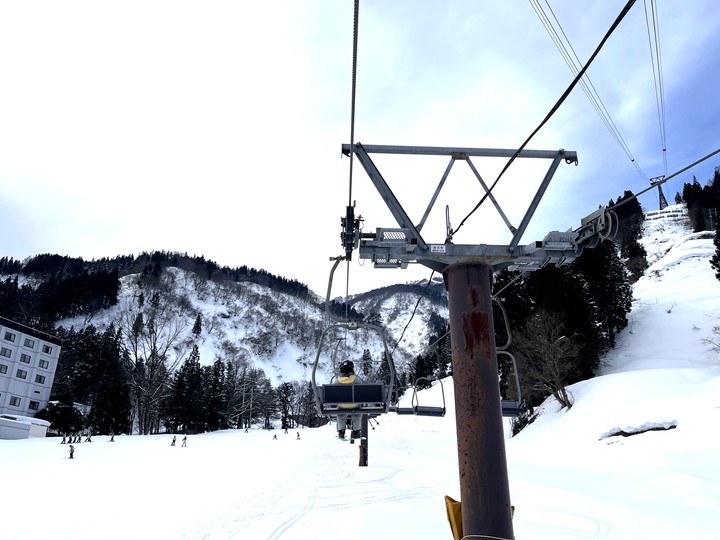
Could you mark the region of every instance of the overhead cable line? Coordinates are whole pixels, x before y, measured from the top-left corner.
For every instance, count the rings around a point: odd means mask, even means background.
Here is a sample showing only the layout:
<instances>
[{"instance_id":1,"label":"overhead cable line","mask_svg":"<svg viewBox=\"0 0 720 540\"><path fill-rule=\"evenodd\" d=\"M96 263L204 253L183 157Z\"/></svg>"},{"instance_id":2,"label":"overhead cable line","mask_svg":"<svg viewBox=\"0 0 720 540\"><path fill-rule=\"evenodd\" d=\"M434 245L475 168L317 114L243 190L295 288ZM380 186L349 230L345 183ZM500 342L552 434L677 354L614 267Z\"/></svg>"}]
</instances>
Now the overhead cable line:
<instances>
[{"instance_id":1,"label":"overhead cable line","mask_svg":"<svg viewBox=\"0 0 720 540\"><path fill-rule=\"evenodd\" d=\"M538 0L529 0L538 17L563 58L573 74L577 76L581 62L568 37L548 1L545 2L554 22L548 16ZM643 180L648 181L648 177L638 164L593 84L588 73L579 82L585 94L601 120L617 143L637 170ZM562 35L562 38L556 29L556 25Z\"/></svg>"},{"instance_id":2,"label":"overhead cable line","mask_svg":"<svg viewBox=\"0 0 720 540\"><path fill-rule=\"evenodd\" d=\"M357 52L358 34L359 0L355 0L354 5L353 30L352 53L352 71L351 96L350 145L354 144L355 115L356 101ZM350 152L348 201L346 212L345 225L352 233L354 222L354 212L352 200L353 174L353 159L354 153ZM346 319L349 318L349 309L347 299L349 297L350 267L350 254L346 252L347 256L346 267L346 286L345 297ZM347 246L347 239L343 239Z\"/></svg>"},{"instance_id":3,"label":"overhead cable line","mask_svg":"<svg viewBox=\"0 0 720 540\"><path fill-rule=\"evenodd\" d=\"M464 225L467 220L483 203L489 196L503 175L525 147L535 135L549 120L559 108L569 95L581 79L593 61L607 41L634 4L636 0L629 0L626 4L589 59L550 111L538 126L515 152L506 164L494 182L476 205L462 221L453 232L456 233Z\"/></svg>"},{"instance_id":4,"label":"overhead cable line","mask_svg":"<svg viewBox=\"0 0 720 540\"><path fill-rule=\"evenodd\" d=\"M667 175L667 153L666 120L664 89L659 32L659 23L657 15L657 8L655 0L650 0L650 9L652 21L652 33L651 30L651 24L648 15L648 1L644 0L645 15L649 46L650 50L657 109L660 132L663 162L663 174Z\"/></svg>"},{"instance_id":5,"label":"overhead cable line","mask_svg":"<svg viewBox=\"0 0 720 540\"><path fill-rule=\"evenodd\" d=\"M658 180L653 184L634 195L615 204L607 209L609 211L613 210L618 207L626 203L636 199L641 195L647 192L692 168L713 156L720 153L720 147L714 151L697 160L689 165L677 171L670 175Z\"/></svg>"}]
</instances>

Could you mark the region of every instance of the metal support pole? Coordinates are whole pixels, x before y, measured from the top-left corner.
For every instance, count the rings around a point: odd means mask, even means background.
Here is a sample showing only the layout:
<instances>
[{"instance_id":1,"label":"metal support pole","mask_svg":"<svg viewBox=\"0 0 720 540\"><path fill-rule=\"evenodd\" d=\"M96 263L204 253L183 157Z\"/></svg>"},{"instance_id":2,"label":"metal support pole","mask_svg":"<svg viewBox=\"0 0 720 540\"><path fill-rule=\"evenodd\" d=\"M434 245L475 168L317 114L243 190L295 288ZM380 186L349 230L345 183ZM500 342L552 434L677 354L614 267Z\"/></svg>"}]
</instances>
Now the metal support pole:
<instances>
[{"instance_id":1,"label":"metal support pole","mask_svg":"<svg viewBox=\"0 0 720 540\"><path fill-rule=\"evenodd\" d=\"M368 453L369 449L368 446L368 415L363 413L361 420L361 439L359 447L359 466L364 467L368 466Z\"/></svg>"},{"instance_id":2,"label":"metal support pole","mask_svg":"<svg viewBox=\"0 0 720 540\"><path fill-rule=\"evenodd\" d=\"M463 534L468 537L514 539L512 520L496 355L491 298L491 266L482 264L456 264L446 268L443 273L448 292L456 414Z\"/></svg>"}]
</instances>

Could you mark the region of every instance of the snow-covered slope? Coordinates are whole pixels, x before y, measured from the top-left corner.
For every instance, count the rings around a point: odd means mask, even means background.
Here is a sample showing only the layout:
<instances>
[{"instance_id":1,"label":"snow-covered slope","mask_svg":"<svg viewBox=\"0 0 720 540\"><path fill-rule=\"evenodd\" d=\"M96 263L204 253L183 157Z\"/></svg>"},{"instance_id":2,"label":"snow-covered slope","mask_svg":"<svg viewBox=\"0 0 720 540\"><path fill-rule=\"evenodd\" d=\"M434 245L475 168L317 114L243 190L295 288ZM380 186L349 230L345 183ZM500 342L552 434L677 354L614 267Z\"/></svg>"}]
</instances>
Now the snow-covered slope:
<instances>
[{"instance_id":1,"label":"snow-covered slope","mask_svg":"<svg viewBox=\"0 0 720 540\"><path fill-rule=\"evenodd\" d=\"M187 448L169 447L171 435L117 437L113 443L98 435L92 444L77 445L74 461L67 460L67 447L50 438L0 442L0 457L5 465L2 478L7 494L1 506L0 540L123 539L298 540L341 537L345 540L402 538L451 539L442 496L459 497L452 379L443 382L449 412L443 419L385 415L369 436L369 467L358 467L357 447L335 439L333 426L274 434L262 430L218 432L190 437ZM513 524L516 540L621 540L682 538L713 540L720 538L720 439L714 434L720 424L720 352L708 340L720 341L713 328L720 325L720 286L708 262L706 241L668 222L652 272L637 282L630 326L619 335L617 349L607 355L601 376L571 386L575 406L562 411L551 398L541 407L538 419L506 444L512 504L516 507ZM439 383L420 395L423 404L440 403Z\"/></svg>"},{"instance_id":2,"label":"snow-covered slope","mask_svg":"<svg viewBox=\"0 0 720 540\"><path fill-rule=\"evenodd\" d=\"M210 281L190 271L168 266L157 280L143 280L138 273L121 277L118 304L108 309L60 322L64 327L80 329L90 324L102 329L112 324L129 334L138 314L146 309L154 293L159 292L160 314L173 328L175 341L169 350L171 366L179 363L189 356L191 344L198 344L201 364L208 365L219 359L224 361L240 358L263 370L275 386L285 381L308 380L314 362L320 334L334 322L325 311L324 300L314 295L302 298L274 290L252 282ZM374 315L379 326L383 328L397 366L400 370L427 344L431 312L447 320L447 309L441 304L423 299L415 314L413 309L419 297L417 293L379 293L370 300L356 304L354 308L367 316ZM382 337L377 335L359 333L348 338L353 350L361 352L367 348L380 354L382 350ZM329 363L333 344L325 344L321 357L321 368ZM199 315L202 329L198 337L192 335L193 326Z\"/></svg>"}]
</instances>

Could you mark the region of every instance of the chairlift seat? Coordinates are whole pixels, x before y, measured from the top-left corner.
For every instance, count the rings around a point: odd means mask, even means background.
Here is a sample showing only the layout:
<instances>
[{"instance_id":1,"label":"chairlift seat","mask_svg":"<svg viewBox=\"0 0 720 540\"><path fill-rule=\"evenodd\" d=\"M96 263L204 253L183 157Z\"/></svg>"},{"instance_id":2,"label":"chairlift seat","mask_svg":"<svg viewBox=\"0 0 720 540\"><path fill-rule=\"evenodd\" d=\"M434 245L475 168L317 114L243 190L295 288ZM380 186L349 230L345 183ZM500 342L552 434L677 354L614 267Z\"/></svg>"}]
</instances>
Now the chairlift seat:
<instances>
[{"instance_id":1,"label":"chairlift seat","mask_svg":"<svg viewBox=\"0 0 720 540\"><path fill-rule=\"evenodd\" d=\"M528 412L528 408L525 401L507 400L502 400L502 417L513 417L515 418L523 416Z\"/></svg>"},{"instance_id":2,"label":"chairlift seat","mask_svg":"<svg viewBox=\"0 0 720 540\"><path fill-rule=\"evenodd\" d=\"M419 416L425 416L442 417L445 415L446 411L445 407L441 407L427 406L418 405L414 407L414 413Z\"/></svg>"},{"instance_id":3,"label":"chairlift seat","mask_svg":"<svg viewBox=\"0 0 720 540\"><path fill-rule=\"evenodd\" d=\"M414 415L415 411L414 407L396 407L395 410L396 414L401 415Z\"/></svg>"}]
</instances>

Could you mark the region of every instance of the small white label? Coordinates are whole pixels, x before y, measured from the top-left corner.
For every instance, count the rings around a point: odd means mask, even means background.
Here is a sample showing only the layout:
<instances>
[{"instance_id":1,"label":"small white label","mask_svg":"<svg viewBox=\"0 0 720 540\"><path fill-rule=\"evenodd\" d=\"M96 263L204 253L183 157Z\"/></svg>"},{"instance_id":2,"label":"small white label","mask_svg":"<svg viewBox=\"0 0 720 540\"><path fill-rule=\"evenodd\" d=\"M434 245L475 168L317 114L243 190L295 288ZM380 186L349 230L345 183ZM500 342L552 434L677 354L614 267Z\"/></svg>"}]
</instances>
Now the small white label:
<instances>
[{"instance_id":1,"label":"small white label","mask_svg":"<svg viewBox=\"0 0 720 540\"><path fill-rule=\"evenodd\" d=\"M446 247L443 243L439 245L430 245L430 252L433 253L446 253Z\"/></svg>"}]
</instances>

